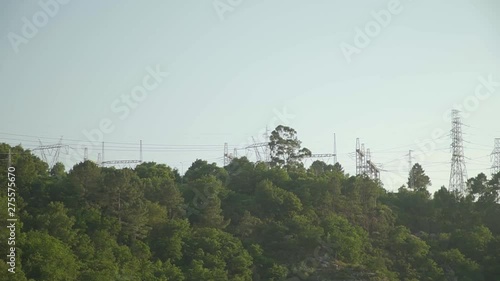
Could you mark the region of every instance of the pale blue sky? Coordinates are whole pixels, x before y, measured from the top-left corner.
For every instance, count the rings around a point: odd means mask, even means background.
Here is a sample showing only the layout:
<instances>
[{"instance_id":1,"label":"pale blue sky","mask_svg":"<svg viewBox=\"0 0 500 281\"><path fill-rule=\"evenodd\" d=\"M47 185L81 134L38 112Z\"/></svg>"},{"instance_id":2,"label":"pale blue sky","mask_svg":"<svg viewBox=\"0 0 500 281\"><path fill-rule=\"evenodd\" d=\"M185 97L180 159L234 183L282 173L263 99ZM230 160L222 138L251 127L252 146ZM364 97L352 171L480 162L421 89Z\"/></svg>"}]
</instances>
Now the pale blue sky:
<instances>
[{"instance_id":1,"label":"pale blue sky","mask_svg":"<svg viewBox=\"0 0 500 281\"><path fill-rule=\"evenodd\" d=\"M198 157L221 164L222 148L225 141L232 147L243 146L267 126L278 123L276 113L285 110L295 117L287 124L296 129L303 144L315 153L332 153L333 133L337 133L339 160L349 173L354 174L355 162L352 156L357 136L372 150L373 161L382 164L387 171L381 175L388 189L393 190L402 184L408 168L408 150L413 148L416 162L420 153L417 142L430 138L434 129L449 131L451 125L442 118L446 111L474 95L480 76L500 82L500 18L500 2L492 0L417 1L401 0L402 9L379 34L348 63L340 47L342 42L354 45L355 29L362 28L374 18L371 13L386 9L389 1L284 1L243 0L220 19L211 0L125 1L70 1L55 12L33 37L20 44L16 53L8 35L14 33L22 37L23 16L32 21L33 15L43 10L39 3L44 1L0 1L0 77L2 108L0 112L0 141L32 148L38 144L37 137L45 137L44 144L54 143L62 135L73 148L78 140L87 141L83 131L98 128L100 121L107 118L113 122L114 130L103 137L110 144L105 154L106 160L139 158L139 152L117 142L138 143L141 138L145 145L144 160L158 162L185 169ZM490 97L478 103L477 109L466 111L465 148L470 176L489 171L490 163L488 155L493 150L493 137L500 137L499 113L500 86ZM141 85L149 67L157 67L170 74L123 120L110 106L123 95L130 95L131 89ZM450 155L448 137L444 137L433 152L420 161L433 181L432 191L448 183ZM89 144L90 158L95 160L100 148ZM177 145L161 152L150 144ZM70 156L62 155L61 159L70 167L72 163ZM182 149L203 151L177 151Z\"/></svg>"}]
</instances>

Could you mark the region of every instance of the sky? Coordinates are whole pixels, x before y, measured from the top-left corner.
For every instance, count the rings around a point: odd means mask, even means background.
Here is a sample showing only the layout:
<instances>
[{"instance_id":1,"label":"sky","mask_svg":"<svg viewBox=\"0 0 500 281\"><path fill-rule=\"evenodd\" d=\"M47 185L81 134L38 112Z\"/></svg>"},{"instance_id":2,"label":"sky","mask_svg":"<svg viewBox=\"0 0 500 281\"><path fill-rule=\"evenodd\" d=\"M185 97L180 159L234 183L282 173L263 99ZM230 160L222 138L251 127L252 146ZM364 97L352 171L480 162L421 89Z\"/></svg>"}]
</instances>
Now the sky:
<instances>
[{"instance_id":1,"label":"sky","mask_svg":"<svg viewBox=\"0 0 500 281\"><path fill-rule=\"evenodd\" d=\"M432 180L431 192L448 185L451 159L449 111L454 108L462 110L465 158L469 178L483 172L489 175L494 138L500 137L499 111L500 99L500 17L500 2L493 0L465 0L441 1L419 0L347 1L247 0L77 1L66 0L14 1L0 1L0 72L1 97L0 124L0 141L33 149L41 145L63 143L59 158L68 169L83 159L86 146L90 160L96 161L105 141L104 160L140 159L139 142L143 143L143 160L166 164L184 172L197 158L223 165L224 142L229 144L230 153L236 147L238 155L256 159L254 150L244 149L248 145L265 141L264 133L281 124L295 128L303 145L315 153L332 153L336 133L338 160L348 173L355 174L355 152L357 138L371 150L372 159L382 170L381 178L387 190L395 190L407 181L411 149L413 163L419 162ZM46 151L49 161L56 151ZM325 162L332 164L334 159L324 158Z\"/></svg>"}]
</instances>

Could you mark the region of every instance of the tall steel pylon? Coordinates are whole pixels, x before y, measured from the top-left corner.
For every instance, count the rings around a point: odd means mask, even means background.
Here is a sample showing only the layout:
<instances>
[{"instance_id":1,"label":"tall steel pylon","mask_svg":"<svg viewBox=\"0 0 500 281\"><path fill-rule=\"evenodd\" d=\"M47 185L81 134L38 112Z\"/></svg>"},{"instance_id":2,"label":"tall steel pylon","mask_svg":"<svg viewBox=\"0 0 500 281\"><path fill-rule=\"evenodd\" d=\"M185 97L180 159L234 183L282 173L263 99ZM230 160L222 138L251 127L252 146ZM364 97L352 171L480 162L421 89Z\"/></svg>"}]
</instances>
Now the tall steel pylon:
<instances>
[{"instance_id":1,"label":"tall steel pylon","mask_svg":"<svg viewBox=\"0 0 500 281\"><path fill-rule=\"evenodd\" d=\"M224 143L224 152L223 156L224 164L223 162L224 167L228 165L231 161L229 153L229 150L228 143Z\"/></svg>"},{"instance_id":2,"label":"tall steel pylon","mask_svg":"<svg viewBox=\"0 0 500 281\"><path fill-rule=\"evenodd\" d=\"M224 153L223 158L224 166L226 166L230 164L233 159L237 157L237 148L234 148L233 154L230 154L229 151L229 145L226 143L224 143Z\"/></svg>"},{"instance_id":3,"label":"tall steel pylon","mask_svg":"<svg viewBox=\"0 0 500 281\"><path fill-rule=\"evenodd\" d=\"M262 162L267 164L268 166L271 161L271 152L269 142L270 144L270 138L269 131L266 126L266 129L265 131L262 135L265 141L266 142L257 142L254 136L251 137L253 143L248 145L244 148L246 152L247 158L248 156L248 152L253 149L255 154L256 160L256 162Z\"/></svg>"},{"instance_id":4,"label":"tall steel pylon","mask_svg":"<svg viewBox=\"0 0 500 281\"><path fill-rule=\"evenodd\" d=\"M367 149L366 154L366 172L371 179L376 180L380 180L380 171L376 164L371 161L371 154L370 149Z\"/></svg>"},{"instance_id":5,"label":"tall steel pylon","mask_svg":"<svg viewBox=\"0 0 500 281\"><path fill-rule=\"evenodd\" d=\"M449 187L451 191L454 191L460 194L465 194L466 190L467 173L466 168L465 162L463 142L462 123L460 115L460 111L456 110L452 110L452 124L451 135L452 141L451 148L452 154L451 167Z\"/></svg>"},{"instance_id":6,"label":"tall steel pylon","mask_svg":"<svg viewBox=\"0 0 500 281\"><path fill-rule=\"evenodd\" d=\"M374 180L380 180L380 170L374 162L372 162L370 149L365 149L365 145L360 143L360 139L357 137L356 144L356 175L365 175Z\"/></svg>"},{"instance_id":7,"label":"tall steel pylon","mask_svg":"<svg viewBox=\"0 0 500 281\"><path fill-rule=\"evenodd\" d=\"M258 144L256 142L254 137L252 137L253 143L254 141L254 145L253 147L255 151L256 157L256 161L258 162L262 162L262 158L258 148L259 148ZM265 144L264 142L264 146L265 148Z\"/></svg>"},{"instance_id":8,"label":"tall steel pylon","mask_svg":"<svg viewBox=\"0 0 500 281\"><path fill-rule=\"evenodd\" d=\"M264 146L264 150L265 160L266 163L270 163L271 161L271 156L269 143L270 141L270 137L268 128L266 125L266 130L264 134L263 135L264 139L267 144L267 145Z\"/></svg>"},{"instance_id":9,"label":"tall steel pylon","mask_svg":"<svg viewBox=\"0 0 500 281\"><path fill-rule=\"evenodd\" d=\"M333 155L334 153L334 160L333 158L334 164L337 164L338 163L337 148L336 133L334 133L334 150Z\"/></svg>"},{"instance_id":10,"label":"tall steel pylon","mask_svg":"<svg viewBox=\"0 0 500 281\"><path fill-rule=\"evenodd\" d=\"M409 187L411 190L414 186L414 181L413 166L413 159L412 154L413 150L409 150L409 155L408 153L409 158L409 162L408 160L409 166Z\"/></svg>"},{"instance_id":11,"label":"tall steel pylon","mask_svg":"<svg viewBox=\"0 0 500 281\"><path fill-rule=\"evenodd\" d=\"M88 149L86 146L84 149L84 162L88 160Z\"/></svg>"},{"instance_id":12,"label":"tall steel pylon","mask_svg":"<svg viewBox=\"0 0 500 281\"><path fill-rule=\"evenodd\" d=\"M229 147L228 143L224 143L224 150L223 161L224 166L226 166L230 164L233 159L237 158L237 148L234 148L233 153L234 154L230 154L229 151Z\"/></svg>"},{"instance_id":13,"label":"tall steel pylon","mask_svg":"<svg viewBox=\"0 0 500 281\"><path fill-rule=\"evenodd\" d=\"M139 146L140 144L139 151L140 155L139 160L106 160L105 162L104 154L105 150L104 146L104 142L102 142L102 149L101 153L98 154L98 164L102 167L116 165L125 165L131 168L133 168L134 163L135 164L139 164L143 162L142 157L143 157L142 148L142 140L140 140Z\"/></svg>"},{"instance_id":14,"label":"tall steel pylon","mask_svg":"<svg viewBox=\"0 0 500 281\"><path fill-rule=\"evenodd\" d=\"M365 151L364 144L360 144L360 140L361 139L357 138L356 143L356 175L359 175L366 174L366 156Z\"/></svg>"},{"instance_id":15,"label":"tall steel pylon","mask_svg":"<svg viewBox=\"0 0 500 281\"><path fill-rule=\"evenodd\" d=\"M51 168L58 162L61 148L64 149L65 154L69 154L69 146L62 143L62 136L57 144L45 145L42 144L41 140L39 140L40 146L33 149L33 151L35 151L39 150L43 161L47 163L49 166L49 168ZM47 151L48 155L52 157L49 162L49 159L46 154L45 151Z\"/></svg>"},{"instance_id":16,"label":"tall steel pylon","mask_svg":"<svg viewBox=\"0 0 500 281\"><path fill-rule=\"evenodd\" d=\"M327 153L329 154L323 153L325 154L312 154L308 156L304 156L303 159L304 163L303 161L304 165L308 159L321 159L335 157L335 154L333 154ZM328 160L327 161L328 163Z\"/></svg>"},{"instance_id":17,"label":"tall steel pylon","mask_svg":"<svg viewBox=\"0 0 500 281\"><path fill-rule=\"evenodd\" d=\"M491 166L493 176L499 173L500 173L500 138L495 138L494 143L494 149L491 155L492 157L492 168Z\"/></svg>"}]
</instances>

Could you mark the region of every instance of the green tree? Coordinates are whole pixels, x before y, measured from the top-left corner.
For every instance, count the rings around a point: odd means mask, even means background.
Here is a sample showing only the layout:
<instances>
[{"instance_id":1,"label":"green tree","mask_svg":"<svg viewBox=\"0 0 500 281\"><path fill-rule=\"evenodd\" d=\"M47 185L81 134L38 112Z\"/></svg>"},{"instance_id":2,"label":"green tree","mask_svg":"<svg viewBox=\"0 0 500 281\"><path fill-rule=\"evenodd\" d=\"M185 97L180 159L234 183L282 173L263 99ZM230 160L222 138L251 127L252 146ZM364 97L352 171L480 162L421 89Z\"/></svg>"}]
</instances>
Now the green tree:
<instances>
[{"instance_id":1,"label":"green tree","mask_svg":"<svg viewBox=\"0 0 500 281\"><path fill-rule=\"evenodd\" d=\"M368 241L368 236L366 232L359 227L353 226L348 220L337 215L329 215L322 223L325 232L325 236L322 243L326 244L327 251L330 256L345 262L354 263L360 263L364 257L363 256L363 252Z\"/></svg>"},{"instance_id":2,"label":"green tree","mask_svg":"<svg viewBox=\"0 0 500 281\"><path fill-rule=\"evenodd\" d=\"M68 245L73 245L73 244L77 238L78 233L73 227L75 222L75 218L68 215L68 212L63 203L59 202L51 202L48 206L45 212L36 216L34 223L37 230L41 230L46 232L50 235L60 240Z\"/></svg>"},{"instance_id":3,"label":"green tree","mask_svg":"<svg viewBox=\"0 0 500 281\"><path fill-rule=\"evenodd\" d=\"M316 160L311 165L308 170L308 172L312 173L315 176L320 176L334 171L334 167L333 165L329 165L322 161Z\"/></svg>"},{"instance_id":4,"label":"green tree","mask_svg":"<svg viewBox=\"0 0 500 281\"><path fill-rule=\"evenodd\" d=\"M101 194L100 194L103 183L103 176L100 167L92 161L86 161L75 165L68 174L66 187L60 190L61 197L59 201L63 202L67 206L75 207L76 208L89 206L92 207L100 207Z\"/></svg>"},{"instance_id":5,"label":"green tree","mask_svg":"<svg viewBox=\"0 0 500 281\"><path fill-rule=\"evenodd\" d=\"M399 280L426 280L431 281L438 280L442 280L444 275L443 271L430 256L430 246L424 241L414 235L406 228L402 226L398 226L391 232L389 241L390 241L387 247L392 262L391 269L398 273Z\"/></svg>"},{"instance_id":6,"label":"green tree","mask_svg":"<svg viewBox=\"0 0 500 281\"><path fill-rule=\"evenodd\" d=\"M467 281L479 281L484 280L484 278L480 267L477 263L466 257L457 249L451 249L438 254L437 259L439 263L444 265L444 270L447 280L451 280L455 279Z\"/></svg>"},{"instance_id":7,"label":"green tree","mask_svg":"<svg viewBox=\"0 0 500 281\"><path fill-rule=\"evenodd\" d=\"M256 179L255 176L254 165L245 157L233 159L229 165L224 168L228 171L229 176L227 185L229 189L240 193L249 194L253 194L255 190Z\"/></svg>"},{"instance_id":8,"label":"green tree","mask_svg":"<svg viewBox=\"0 0 500 281\"><path fill-rule=\"evenodd\" d=\"M486 227L481 225L482 226L477 226L467 230L458 229L451 234L450 242L450 246L458 249L468 257L474 260L474 261L481 262L486 255L489 244L493 241L494 237L490 230Z\"/></svg>"},{"instance_id":9,"label":"green tree","mask_svg":"<svg viewBox=\"0 0 500 281\"><path fill-rule=\"evenodd\" d=\"M186 195L186 199L188 203L187 213L191 222L195 225L201 227L225 228L230 223L224 219L222 212L220 194L225 190L221 182L213 176L205 176L201 178L193 181L191 181L187 184Z\"/></svg>"},{"instance_id":10,"label":"green tree","mask_svg":"<svg viewBox=\"0 0 500 281\"><path fill-rule=\"evenodd\" d=\"M425 174L425 172L420 164L416 163L412 168L409 174L408 183L407 183L409 188L416 191L426 191L429 186L431 186L431 181L429 177Z\"/></svg>"},{"instance_id":11,"label":"green tree","mask_svg":"<svg viewBox=\"0 0 500 281\"><path fill-rule=\"evenodd\" d=\"M59 240L46 233L35 231L26 233L26 237L20 245L23 252L22 256L23 262L23 269L27 277L36 280L59 281L76 280L78 273L79 266L76 258L69 247Z\"/></svg>"},{"instance_id":12,"label":"green tree","mask_svg":"<svg viewBox=\"0 0 500 281\"><path fill-rule=\"evenodd\" d=\"M259 214L261 218L279 219L290 218L302 210L302 204L299 198L294 194L281 188L274 186L272 182L265 180L257 185L255 196L256 203L254 213Z\"/></svg>"},{"instance_id":13,"label":"green tree","mask_svg":"<svg viewBox=\"0 0 500 281\"><path fill-rule=\"evenodd\" d=\"M216 163L208 164L208 162L203 160L197 159L189 168L186 172L183 178L184 178L185 182L193 181L208 176L214 176L223 183L227 182L228 174L226 170L217 166Z\"/></svg>"},{"instance_id":14,"label":"green tree","mask_svg":"<svg viewBox=\"0 0 500 281\"><path fill-rule=\"evenodd\" d=\"M51 168L50 173L50 175L55 178L60 179L64 178L66 176L64 164L58 162Z\"/></svg>"},{"instance_id":15,"label":"green tree","mask_svg":"<svg viewBox=\"0 0 500 281\"><path fill-rule=\"evenodd\" d=\"M186 280L192 281L203 280L219 280L252 281L252 258L249 253L245 250L241 242L230 234L217 229L209 228L198 228L186 241L186 246L184 250L184 264L189 265L190 269L187 272L187 276Z\"/></svg>"},{"instance_id":16,"label":"green tree","mask_svg":"<svg viewBox=\"0 0 500 281\"><path fill-rule=\"evenodd\" d=\"M16 224L17 258L16 275L0 274L0 280L75 280L79 281L122 280L161 280L165 281L220 280L361 280L393 281L496 280L500 279L500 233L498 196L500 188L500 173L489 178L483 173L468 180L468 195L462 196L443 187L430 196L428 190L431 181L419 164L413 167L413 175L408 182L410 188L401 187L396 193L384 190L380 181L346 174L340 164L330 165L316 160L307 170L298 160L301 149L293 129L280 128L282 142L277 138L276 146L292 144L292 155L285 149L273 166L261 162L253 163L244 157L235 159L224 168L201 160L195 161L183 178L168 166L151 162L138 165L135 169L103 168L90 161L79 163L66 173L61 163L49 170L45 163L23 148L0 144L0 165L6 172L9 147L13 153L12 162L18 172L16 206L20 220ZM7 188L0 190L0 209L8 209ZM0 174L0 184L6 187L8 180L5 172ZM7 241L9 231L0 231L0 239ZM0 270L6 271L5 258L1 258ZM0 244L0 250L7 252L10 245ZM0 219L7 220L7 213L0 213Z\"/></svg>"},{"instance_id":17,"label":"green tree","mask_svg":"<svg viewBox=\"0 0 500 281\"><path fill-rule=\"evenodd\" d=\"M292 166L298 163L298 161L307 156L311 156L311 151L306 148L301 148L301 141L298 140L297 136L297 132L292 128L283 125L279 125L271 133L269 145L271 153L271 164L274 166Z\"/></svg>"},{"instance_id":18,"label":"green tree","mask_svg":"<svg viewBox=\"0 0 500 281\"><path fill-rule=\"evenodd\" d=\"M182 249L184 242L184 238L187 237L191 230L190 226L187 220L174 219L176 220L170 220L160 225L156 225L152 230L150 235L148 236L147 241L151 248L153 256L165 262L169 260L173 262L179 261L182 257Z\"/></svg>"},{"instance_id":19,"label":"green tree","mask_svg":"<svg viewBox=\"0 0 500 281\"><path fill-rule=\"evenodd\" d=\"M183 199L180 191L177 186L174 172L170 168L165 165L152 162L142 163L134 169L141 180L144 187L144 198L150 201L159 203L167 209L169 218L178 218L182 216L184 212L182 210Z\"/></svg>"},{"instance_id":20,"label":"green tree","mask_svg":"<svg viewBox=\"0 0 500 281\"><path fill-rule=\"evenodd\" d=\"M103 186L99 189L100 197L97 201L104 213L110 216L117 218L121 226L121 233L124 241L131 241L138 238L144 238L149 230L146 224L148 220L147 213L147 207L144 201L143 193L140 179L136 175L132 170L128 169L117 170L113 169L109 169L104 172ZM94 197L98 196L95 193Z\"/></svg>"}]
</instances>

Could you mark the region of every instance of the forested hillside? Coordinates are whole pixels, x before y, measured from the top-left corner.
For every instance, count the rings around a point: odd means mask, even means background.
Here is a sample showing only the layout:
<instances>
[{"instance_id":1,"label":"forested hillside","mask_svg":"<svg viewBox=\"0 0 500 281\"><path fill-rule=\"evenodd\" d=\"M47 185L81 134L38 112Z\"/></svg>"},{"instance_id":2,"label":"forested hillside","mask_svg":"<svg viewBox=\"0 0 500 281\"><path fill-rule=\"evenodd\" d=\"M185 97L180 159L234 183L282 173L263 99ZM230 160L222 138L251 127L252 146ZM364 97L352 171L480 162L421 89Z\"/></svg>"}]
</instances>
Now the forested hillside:
<instances>
[{"instance_id":1,"label":"forested hillside","mask_svg":"<svg viewBox=\"0 0 500 281\"><path fill-rule=\"evenodd\" d=\"M285 142L275 134L273 164L253 163L245 158L235 158L226 168L200 160L195 161L183 176L166 165L149 162L140 164L133 169L121 169L101 167L90 161L79 163L67 171L60 162L51 169L35 155L19 146L0 145L0 219L5 225L7 220L8 150L12 149L12 165L15 169L17 226L16 274L9 273L6 258L10 247L7 243L9 232L2 226L0 249L2 256L0 280L80 280L84 281L123 280L160 280L179 281L224 280L236 281L267 280L482 280L490 281L500 280L500 236L499 173L492 178L480 174L470 180L468 194L460 197L443 187L433 194L428 191L430 180L425 174L425 167L415 164L412 190L402 186L396 194L387 192L381 183L362 176L348 175L339 164L331 165L316 160L307 170L300 162L300 156L311 152L296 143Z\"/></svg>"}]
</instances>

